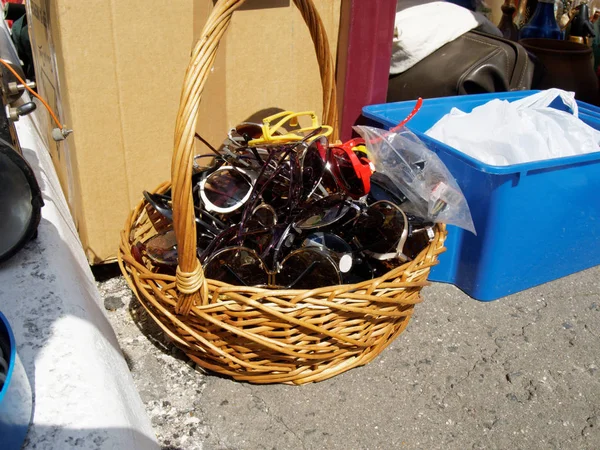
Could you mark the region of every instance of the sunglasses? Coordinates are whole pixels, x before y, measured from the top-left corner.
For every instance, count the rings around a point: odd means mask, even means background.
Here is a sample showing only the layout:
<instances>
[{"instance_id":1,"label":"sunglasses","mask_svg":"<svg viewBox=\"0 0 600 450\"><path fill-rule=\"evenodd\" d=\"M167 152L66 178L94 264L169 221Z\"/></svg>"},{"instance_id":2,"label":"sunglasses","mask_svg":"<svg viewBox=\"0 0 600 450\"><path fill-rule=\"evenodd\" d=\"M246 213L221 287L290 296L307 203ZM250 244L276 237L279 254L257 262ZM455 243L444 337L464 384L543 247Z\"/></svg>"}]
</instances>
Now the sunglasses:
<instances>
[{"instance_id":1,"label":"sunglasses","mask_svg":"<svg viewBox=\"0 0 600 450\"><path fill-rule=\"evenodd\" d=\"M329 164L330 169L337 184L347 195L354 199L358 199L368 194L370 190L370 179L374 171L374 166L367 157L368 153L363 138L356 138L342 144L331 146L326 160Z\"/></svg>"},{"instance_id":2,"label":"sunglasses","mask_svg":"<svg viewBox=\"0 0 600 450\"><path fill-rule=\"evenodd\" d=\"M296 113L282 112L266 118L262 124L243 123L231 130L225 143L211 155L202 155L195 158L194 197L199 206L196 216L204 231L199 234L198 252L206 277L231 284L283 288L312 289L328 285L363 281L379 274L397 259L403 262L411 259L421 251L433 237L432 225L406 215L396 204L406 200L386 175L375 173L364 140L359 138L330 146L326 136L331 129L319 126L313 113ZM177 258L176 244L172 231L155 236L137 249L140 257L172 268ZM299 120L303 114L311 118L311 126L300 127ZM163 215L173 213L154 199L155 207L165 209ZM202 164L205 157L212 158L209 163ZM204 227L199 221L204 222L212 228Z\"/></svg>"},{"instance_id":3,"label":"sunglasses","mask_svg":"<svg viewBox=\"0 0 600 450\"><path fill-rule=\"evenodd\" d=\"M222 280L222 276L237 274L243 282L244 278L236 269L239 265L239 261L235 260L240 254L247 255L250 249L256 257L252 256L254 266L265 268L269 265L275 269L263 271L268 278L280 273L279 256L282 247L294 233L293 224L275 225L275 219L271 228L256 230L249 230L249 212L256 213L261 211L261 207L256 207L255 203L281 173L288 181L287 200L290 205L289 210L294 209L302 199L311 194L320 182L324 168L320 154L328 147L326 138L322 136L309 140L313 135L317 134L322 130L316 129L298 144L293 145L282 150L270 152L269 156L256 180L250 199L246 205L238 228L237 239L237 245L218 249L230 241L232 232L228 230L219 235L209 247L201 255L205 265L214 260L214 255L218 254L221 262L228 257L233 258L233 262L225 266L232 270L217 273L213 269L214 276ZM262 181L266 167L277 157L275 168L266 181ZM252 248L242 244L249 236L253 237L253 242L257 248ZM277 277L285 277L288 269ZM294 253L296 258L300 257L302 253ZM266 283L274 284L272 279ZM298 265L285 266L295 268ZM301 178L302 182L298 182L297 178ZM263 280L257 284L265 284ZM287 169L287 178L284 170ZM312 259L317 257L311 254ZM261 263L256 262L257 258ZM284 285L291 285L295 282ZM245 273L242 269L241 274Z\"/></svg>"},{"instance_id":4,"label":"sunglasses","mask_svg":"<svg viewBox=\"0 0 600 450\"><path fill-rule=\"evenodd\" d=\"M256 179L256 175L252 170L244 169L231 165L225 165L204 175L198 184L200 200L201 200L205 210L209 212L214 211L223 214L230 213L242 207L249 198Z\"/></svg>"},{"instance_id":5,"label":"sunglasses","mask_svg":"<svg viewBox=\"0 0 600 450\"><path fill-rule=\"evenodd\" d=\"M323 229L338 223L344 224L356 217L360 211L360 207L349 201L345 195L341 194L333 194L320 199L316 199L308 203L303 204L301 210L295 215L294 222L294 227L299 230L305 231Z\"/></svg>"},{"instance_id":6,"label":"sunglasses","mask_svg":"<svg viewBox=\"0 0 600 450\"><path fill-rule=\"evenodd\" d=\"M173 229L154 236L145 242L137 242L131 249L132 255L137 262L144 265L144 256L148 258L153 264L164 269L174 270L178 263L177 243Z\"/></svg>"},{"instance_id":7,"label":"sunglasses","mask_svg":"<svg viewBox=\"0 0 600 450\"><path fill-rule=\"evenodd\" d=\"M343 284L355 284L375 277L377 273L376 269L366 256L361 252L356 250L345 240L336 234L329 232L314 232L307 235L304 239L301 245L304 247L315 247L324 252L328 253L337 264L341 279Z\"/></svg>"},{"instance_id":8,"label":"sunglasses","mask_svg":"<svg viewBox=\"0 0 600 450\"><path fill-rule=\"evenodd\" d=\"M359 138L353 139L343 144L329 146L320 128L318 138L314 140L299 157L303 183L303 197L307 198L314 194L322 181L328 189L322 189L324 194L339 187L348 195L355 199L361 198L370 191L370 179L374 167L367 157L368 153L363 139ZM257 136L263 136L264 132L263 128L257 124L243 123L231 131L229 135L230 141L236 142L240 149L248 149L240 146L257 142ZM293 158L288 159L287 179L291 178L289 163ZM274 183L272 190L277 192L276 187L278 183ZM284 169L280 178L286 178ZM277 135L283 140L286 135Z\"/></svg>"},{"instance_id":9,"label":"sunglasses","mask_svg":"<svg viewBox=\"0 0 600 450\"><path fill-rule=\"evenodd\" d=\"M322 136L329 136L332 132L332 127L320 124L315 113L311 111L301 112L296 113L288 111L283 111L267 117L263 119L262 124L244 123L239 125L229 133L230 140L239 144L249 146L272 145L304 140L308 134L313 134L317 129ZM302 117L309 117L311 125L307 127L300 127L298 119Z\"/></svg>"},{"instance_id":10,"label":"sunglasses","mask_svg":"<svg viewBox=\"0 0 600 450\"><path fill-rule=\"evenodd\" d=\"M396 203L383 200L376 202L371 205L351 222L349 233L354 244L362 251L375 260L384 261L398 259L402 262L412 260L435 238L434 224L412 215L407 216Z\"/></svg>"},{"instance_id":11,"label":"sunglasses","mask_svg":"<svg viewBox=\"0 0 600 450\"><path fill-rule=\"evenodd\" d=\"M203 246L199 250L199 258L202 263L213 253L223 247L241 245L249 241L249 246L261 252L274 240L271 235L275 230L281 228L278 222L278 215L272 206L266 203L262 203L253 208L252 213L248 218L242 218L239 224L232 225L211 239L208 245Z\"/></svg>"},{"instance_id":12,"label":"sunglasses","mask_svg":"<svg viewBox=\"0 0 600 450\"><path fill-rule=\"evenodd\" d=\"M326 151L328 144L326 138L322 136L307 143L305 139L321 132L321 128L317 128L303 140L292 147L283 147L267 149L245 148L236 149L235 156L239 161L244 161L244 168L237 167L231 159L224 155L218 158L218 163L210 166L201 167L205 174L199 183L199 196L206 210L227 214L240 208L250 197L252 190L257 178L262 179L263 174L279 175L277 181L272 175L268 179L268 184L273 184L270 194L280 193L279 197L285 199L309 198L319 186L325 170L325 166L320 155ZM257 163L261 165L260 175L256 176ZM195 160L206 157L216 158L211 155L199 155ZM274 157L281 154L285 155L278 162ZM228 166L221 166L224 160L232 164ZM302 179L301 190L296 180ZM249 169L253 159L254 170ZM196 162L196 168L201 169L200 165ZM286 191L280 190L282 185ZM272 195L270 201L274 200Z\"/></svg>"},{"instance_id":13,"label":"sunglasses","mask_svg":"<svg viewBox=\"0 0 600 450\"><path fill-rule=\"evenodd\" d=\"M339 272L343 274L350 272L353 266L353 249L347 242L340 237L332 233L318 232L314 232L305 237L301 245L302 247L313 248L313 247L329 254L336 263L338 267Z\"/></svg>"},{"instance_id":14,"label":"sunglasses","mask_svg":"<svg viewBox=\"0 0 600 450\"><path fill-rule=\"evenodd\" d=\"M143 194L146 200L151 207L163 217L171 223L173 219L172 202L170 195L154 193L150 193L144 190ZM227 226L223 222L213 215L203 209L195 207L195 220L197 225L212 235L215 236L222 232Z\"/></svg>"},{"instance_id":15,"label":"sunglasses","mask_svg":"<svg viewBox=\"0 0 600 450\"><path fill-rule=\"evenodd\" d=\"M228 132L228 141L236 148L241 148L248 147L250 141L261 138L263 134L263 130L261 125L253 122L242 122ZM278 136L282 133L274 129L274 134Z\"/></svg>"},{"instance_id":16,"label":"sunglasses","mask_svg":"<svg viewBox=\"0 0 600 450\"><path fill-rule=\"evenodd\" d=\"M402 252L408 236L408 220L406 214L394 203L384 200L371 204L352 221L350 233L353 241L359 249L372 258L379 260L385 260L398 259L404 263L410 258Z\"/></svg>"},{"instance_id":17,"label":"sunglasses","mask_svg":"<svg viewBox=\"0 0 600 450\"><path fill-rule=\"evenodd\" d=\"M283 212L284 217L296 208L306 195L310 195L316 188L320 182L322 174L318 167L309 167L310 163L319 160L312 156L306 157L310 153L319 152L318 145L324 145L321 137L313 138L322 131L318 128L301 141L290 145L280 147L269 152L268 157L258 175L249 198L245 206L239 226L240 233L244 228L246 222L261 198L271 204L275 203ZM266 171L270 167L274 167L274 170ZM301 153L298 159L297 152Z\"/></svg>"},{"instance_id":18,"label":"sunglasses","mask_svg":"<svg viewBox=\"0 0 600 450\"><path fill-rule=\"evenodd\" d=\"M269 269L266 264L256 251L250 248L240 246L221 249L209 257L203 264L205 275L209 278L236 285L292 289L313 289L324 286L341 284L339 271L334 260L326 253L314 248L301 248L293 251L284 257L281 262L277 262L275 269Z\"/></svg>"}]
</instances>

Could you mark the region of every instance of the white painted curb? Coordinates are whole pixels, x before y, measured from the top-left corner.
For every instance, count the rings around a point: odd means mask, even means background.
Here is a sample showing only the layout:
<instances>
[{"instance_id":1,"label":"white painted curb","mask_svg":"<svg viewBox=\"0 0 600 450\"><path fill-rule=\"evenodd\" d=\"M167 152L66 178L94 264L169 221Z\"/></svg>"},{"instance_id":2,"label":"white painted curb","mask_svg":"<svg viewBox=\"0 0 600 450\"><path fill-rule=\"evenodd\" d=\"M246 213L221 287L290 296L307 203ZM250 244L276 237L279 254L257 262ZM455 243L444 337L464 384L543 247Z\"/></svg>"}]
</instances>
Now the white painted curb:
<instances>
[{"instance_id":1,"label":"white painted curb","mask_svg":"<svg viewBox=\"0 0 600 450\"><path fill-rule=\"evenodd\" d=\"M131 449L150 450L159 448L149 420L119 347L116 337L105 315L100 296L82 248L45 143L38 132L36 112L16 123L24 155L34 170L42 191L45 204L37 237L11 259L0 266L0 308L10 321L16 338L18 351L27 372L34 394L34 409L33 420L24 449L58 449L74 447L82 449Z\"/></svg>"}]
</instances>

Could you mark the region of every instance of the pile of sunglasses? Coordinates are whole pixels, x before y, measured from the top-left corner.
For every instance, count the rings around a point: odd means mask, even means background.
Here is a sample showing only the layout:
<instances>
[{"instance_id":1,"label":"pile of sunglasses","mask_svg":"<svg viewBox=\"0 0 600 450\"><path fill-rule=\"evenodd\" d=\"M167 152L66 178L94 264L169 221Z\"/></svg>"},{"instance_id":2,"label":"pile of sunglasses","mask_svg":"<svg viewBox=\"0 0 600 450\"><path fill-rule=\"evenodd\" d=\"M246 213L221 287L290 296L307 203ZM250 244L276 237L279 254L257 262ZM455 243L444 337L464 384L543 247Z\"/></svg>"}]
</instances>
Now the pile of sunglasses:
<instances>
[{"instance_id":1,"label":"pile of sunglasses","mask_svg":"<svg viewBox=\"0 0 600 450\"><path fill-rule=\"evenodd\" d=\"M331 127L320 126L314 113L298 113L282 112L264 119L262 124L242 123L230 131L222 146L217 150L200 136L195 136L212 150L212 154L196 156L192 181L196 216L198 255L206 277L234 285L292 289L311 289L340 284L357 283L383 275L393 268L416 257L434 237L433 224L405 213L401 206L407 199L386 175L374 171L363 139L354 139L342 144L331 145L327 138L331 133ZM177 264L177 249L175 236L171 226L172 212L170 192L162 194L144 192L149 216L161 232L145 242L134 245L131 253L142 265L146 259L163 271L175 271ZM309 116L312 126L300 128L297 119L302 116Z\"/></svg>"}]
</instances>

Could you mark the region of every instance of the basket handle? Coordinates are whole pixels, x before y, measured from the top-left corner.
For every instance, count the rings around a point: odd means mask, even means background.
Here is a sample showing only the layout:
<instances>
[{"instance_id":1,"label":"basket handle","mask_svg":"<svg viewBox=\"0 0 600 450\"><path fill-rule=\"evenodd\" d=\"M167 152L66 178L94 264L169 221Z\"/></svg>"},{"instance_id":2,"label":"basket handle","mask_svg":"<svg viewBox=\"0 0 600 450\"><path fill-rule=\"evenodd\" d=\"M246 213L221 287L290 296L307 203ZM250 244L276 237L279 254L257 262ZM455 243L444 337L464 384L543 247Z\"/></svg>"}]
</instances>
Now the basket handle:
<instances>
[{"instance_id":1,"label":"basket handle","mask_svg":"<svg viewBox=\"0 0 600 450\"><path fill-rule=\"evenodd\" d=\"M176 286L179 292L176 313L187 315L194 304L209 304L208 288L201 265L197 257L196 236L191 180L193 160L194 136L202 92L215 59L219 43L229 25L233 12L241 6L245 0L219 0L214 7L193 50L190 62L185 74L175 130L171 173L173 208L173 221L177 242L179 261L176 274ZM334 65L324 26L312 0L294 0L295 5L300 11L309 29L314 45L318 60L323 91L323 123L331 125L334 129L332 139L337 141L337 113Z\"/></svg>"}]
</instances>

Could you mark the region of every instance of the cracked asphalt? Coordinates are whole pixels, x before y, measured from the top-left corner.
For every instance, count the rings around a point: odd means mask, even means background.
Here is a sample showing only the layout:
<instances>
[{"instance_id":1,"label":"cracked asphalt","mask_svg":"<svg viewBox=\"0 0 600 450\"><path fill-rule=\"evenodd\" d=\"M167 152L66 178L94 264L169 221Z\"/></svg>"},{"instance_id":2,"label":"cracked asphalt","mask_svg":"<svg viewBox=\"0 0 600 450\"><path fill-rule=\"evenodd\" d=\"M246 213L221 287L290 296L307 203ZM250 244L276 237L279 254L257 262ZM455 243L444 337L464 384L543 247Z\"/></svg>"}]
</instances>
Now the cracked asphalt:
<instances>
[{"instance_id":1,"label":"cracked asphalt","mask_svg":"<svg viewBox=\"0 0 600 450\"><path fill-rule=\"evenodd\" d=\"M254 386L196 370L181 352L165 341L159 329L149 320L113 266L95 270L108 314L161 444L166 449L328 449L599 449L600 441L600 266L490 303L476 302L451 285L435 284L423 290L424 303L417 305L409 327L377 358L369 364L320 383L301 386L274 385Z\"/></svg>"}]
</instances>

